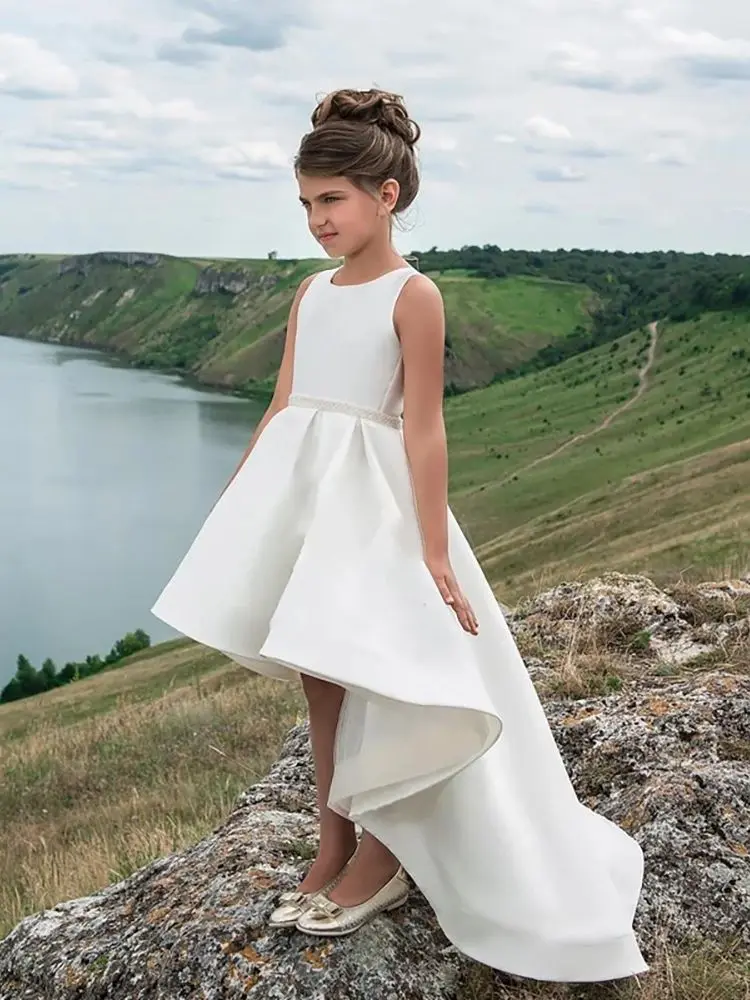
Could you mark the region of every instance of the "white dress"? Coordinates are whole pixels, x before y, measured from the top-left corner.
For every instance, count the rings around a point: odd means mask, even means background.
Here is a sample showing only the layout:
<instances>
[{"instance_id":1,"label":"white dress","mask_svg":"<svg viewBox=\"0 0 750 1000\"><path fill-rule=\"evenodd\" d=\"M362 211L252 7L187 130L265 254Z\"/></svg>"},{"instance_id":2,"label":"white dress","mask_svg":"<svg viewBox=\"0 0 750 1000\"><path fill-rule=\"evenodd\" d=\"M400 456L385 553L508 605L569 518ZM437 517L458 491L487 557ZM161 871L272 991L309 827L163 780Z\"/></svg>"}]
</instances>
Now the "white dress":
<instances>
[{"instance_id":1,"label":"white dress","mask_svg":"<svg viewBox=\"0 0 750 1000\"><path fill-rule=\"evenodd\" d=\"M396 298L415 270L407 265L360 285L337 286L329 269L316 275L300 301L290 404L269 421L246 462L212 511L152 610L163 622L252 670L280 679L297 679L300 672L328 679L347 688L338 726L330 807L373 833L394 852L429 901L445 934L462 952L483 963L524 977L565 982L613 980L648 970L631 927L644 875L640 845L617 825L579 803L533 685L491 589L457 521L449 510L449 555L459 583L479 617L479 635L465 633L425 567L401 423L403 384L400 344L392 322Z\"/></svg>"}]
</instances>

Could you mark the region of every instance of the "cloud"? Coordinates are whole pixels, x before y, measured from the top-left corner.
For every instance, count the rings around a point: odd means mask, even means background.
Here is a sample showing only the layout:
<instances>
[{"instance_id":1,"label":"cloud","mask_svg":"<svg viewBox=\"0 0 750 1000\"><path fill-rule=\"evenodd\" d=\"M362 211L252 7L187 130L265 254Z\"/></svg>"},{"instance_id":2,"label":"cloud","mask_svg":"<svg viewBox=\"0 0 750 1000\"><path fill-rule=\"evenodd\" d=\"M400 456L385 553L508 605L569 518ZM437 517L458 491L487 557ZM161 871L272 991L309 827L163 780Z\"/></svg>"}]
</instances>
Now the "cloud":
<instances>
[{"instance_id":1,"label":"cloud","mask_svg":"<svg viewBox=\"0 0 750 1000\"><path fill-rule=\"evenodd\" d=\"M572 138L570 130L563 124L555 122L542 116L535 116L528 119L525 123L526 132L533 137L559 140Z\"/></svg>"},{"instance_id":2,"label":"cloud","mask_svg":"<svg viewBox=\"0 0 750 1000\"><path fill-rule=\"evenodd\" d=\"M595 142L582 143L582 144L567 148L566 152L568 156L575 158L594 160L600 160L618 157L623 155L621 150L614 148L601 145Z\"/></svg>"},{"instance_id":3,"label":"cloud","mask_svg":"<svg viewBox=\"0 0 750 1000\"><path fill-rule=\"evenodd\" d=\"M451 152L456 150L458 146L458 141L455 136L437 134L433 135L426 134L421 144L421 149L432 150L439 152Z\"/></svg>"},{"instance_id":4,"label":"cloud","mask_svg":"<svg viewBox=\"0 0 750 1000\"><path fill-rule=\"evenodd\" d=\"M560 214L560 207L550 202L542 201L533 201L524 203L523 208L524 212L529 214L548 215L556 215Z\"/></svg>"},{"instance_id":5,"label":"cloud","mask_svg":"<svg viewBox=\"0 0 750 1000\"><path fill-rule=\"evenodd\" d=\"M19 98L31 100L71 97L78 90L78 79L75 73L55 54L45 49L33 38L10 34L0 34L0 92Z\"/></svg>"},{"instance_id":6,"label":"cloud","mask_svg":"<svg viewBox=\"0 0 750 1000\"><path fill-rule=\"evenodd\" d=\"M625 69L617 70L597 51L586 46L565 43L557 45L548 53L543 68L533 74L539 79L558 84L588 90L619 93L644 94L656 92L664 86L664 80L652 73L644 73L639 67L629 71Z\"/></svg>"},{"instance_id":7,"label":"cloud","mask_svg":"<svg viewBox=\"0 0 750 1000\"><path fill-rule=\"evenodd\" d=\"M156 59L181 66L192 67L202 65L215 60L215 54L207 48L199 45L186 45L179 42L171 41L160 44L156 50Z\"/></svg>"},{"instance_id":8,"label":"cloud","mask_svg":"<svg viewBox=\"0 0 750 1000\"><path fill-rule=\"evenodd\" d=\"M218 177L229 179L252 181L265 181L273 178L282 170L290 170L290 159L277 143L265 141L241 141L234 144L214 149L206 148L199 157L202 161L212 167Z\"/></svg>"},{"instance_id":9,"label":"cloud","mask_svg":"<svg viewBox=\"0 0 750 1000\"><path fill-rule=\"evenodd\" d=\"M494 142L504 145L514 145L517 141L516 137L508 133L498 133L493 138Z\"/></svg>"},{"instance_id":10,"label":"cloud","mask_svg":"<svg viewBox=\"0 0 750 1000\"><path fill-rule=\"evenodd\" d=\"M89 104L90 109L100 115L128 117L144 120L168 122L185 122L196 123L207 120L208 116L206 112L196 106L190 98L176 98L159 101L153 101L133 85L116 86L110 96L92 99Z\"/></svg>"},{"instance_id":11,"label":"cloud","mask_svg":"<svg viewBox=\"0 0 750 1000\"><path fill-rule=\"evenodd\" d=\"M687 154L673 151L652 151L645 156L645 163L670 167L683 167L688 166L692 162Z\"/></svg>"},{"instance_id":12,"label":"cloud","mask_svg":"<svg viewBox=\"0 0 750 1000\"><path fill-rule=\"evenodd\" d=\"M199 13L209 20L208 26L186 28L181 38L186 45L211 45L245 49L256 52L271 51L284 47L289 29L295 26L306 26L311 22L306 8L300 0L276 0L272 3L268 2L231 0L182 0L183 5Z\"/></svg>"},{"instance_id":13,"label":"cloud","mask_svg":"<svg viewBox=\"0 0 750 1000\"><path fill-rule=\"evenodd\" d=\"M534 171L534 175L538 181L547 183L564 182L578 182L586 180L586 175L577 169L567 165L540 168Z\"/></svg>"},{"instance_id":14,"label":"cloud","mask_svg":"<svg viewBox=\"0 0 750 1000\"><path fill-rule=\"evenodd\" d=\"M667 27L660 30L659 37L672 52L673 57L685 75L700 80L735 81L750 81L750 40L739 38L724 39L707 31L686 32L675 28Z\"/></svg>"}]
</instances>

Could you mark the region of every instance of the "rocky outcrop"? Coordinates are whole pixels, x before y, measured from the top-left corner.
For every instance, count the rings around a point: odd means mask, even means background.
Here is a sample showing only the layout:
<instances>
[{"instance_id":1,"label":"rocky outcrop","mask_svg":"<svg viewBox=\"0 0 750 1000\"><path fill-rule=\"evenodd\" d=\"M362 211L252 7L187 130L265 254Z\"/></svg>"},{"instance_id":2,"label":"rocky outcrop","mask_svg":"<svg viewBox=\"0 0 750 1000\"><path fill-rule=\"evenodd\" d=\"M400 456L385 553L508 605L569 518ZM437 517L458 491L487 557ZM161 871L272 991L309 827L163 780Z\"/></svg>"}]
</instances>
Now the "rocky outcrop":
<instances>
[{"instance_id":1,"label":"rocky outcrop","mask_svg":"<svg viewBox=\"0 0 750 1000\"><path fill-rule=\"evenodd\" d=\"M743 637L747 629L750 609L750 581L744 580L676 587L667 592L660 590L647 577L612 573L586 582L565 583L524 601L509 616L509 622L517 640L524 642L535 639L541 648L549 652L567 650L574 654L588 651L635 653L666 665L684 665Z\"/></svg>"},{"instance_id":2,"label":"rocky outcrop","mask_svg":"<svg viewBox=\"0 0 750 1000\"><path fill-rule=\"evenodd\" d=\"M198 296L223 293L235 296L252 289L263 291L274 288L280 278L273 274L263 274L257 275L242 270L224 271L209 267L202 270L197 277L193 293Z\"/></svg>"},{"instance_id":3,"label":"rocky outcrop","mask_svg":"<svg viewBox=\"0 0 750 1000\"><path fill-rule=\"evenodd\" d=\"M93 896L63 904L22 922L0 945L0 997L4 1000L60 1000L75 997L138 1000L181 997L211 1000L249 996L277 1000L324 997L328 1000L373 1000L379 996L442 1000L453 996L461 961L443 951L448 947L425 902L417 897L394 918L380 918L354 937L334 943L312 939L292 931L268 932L265 923L277 892L297 885L315 833L315 811L306 725L291 731L278 762L266 778L243 795L223 826L194 847L162 859Z\"/></svg>"},{"instance_id":4,"label":"rocky outcrop","mask_svg":"<svg viewBox=\"0 0 750 1000\"><path fill-rule=\"evenodd\" d=\"M294 887L314 851L315 821L313 778L305 724L290 732L278 761L268 776L241 796L224 824L195 846L161 859L91 897L65 903L25 919L0 945L0 997L5 1000L220 998L363 1000L455 1000L461 982L470 974L472 964L448 945L424 899L416 892L398 915L380 917L354 936L337 940L311 939L292 931L268 932L265 922L279 890ZM629 655L639 668L618 693L605 696L545 700L545 711L581 802L625 827L643 846L646 863L644 887L635 927L647 961L652 959L656 938L679 942L692 937L723 941L730 934L750 945L750 873L747 817L750 813L750 682L737 645L725 666L674 671L675 660L666 645L652 650L645 639L634 645L626 637L646 632L678 645L699 630L702 646L721 639L723 628L750 647L742 592L723 589L666 594L643 578L611 575L595 582L562 586L523 604L509 619L519 639L544 636L552 648L544 669L553 670L554 650L569 644L575 623L585 642L613 640L618 655Z\"/></svg>"},{"instance_id":5,"label":"rocky outcrop","mask_svg":"<svg viewBox=\"0 0 750 1000\"><path fill-rule=\"evenodd\" d=\"M161 260L161 255L152 253L124 252L108 252L104 251L86 255L79 255L65 258L58 264L58 275L62 276L71 273L78 273L85 277L98 264L118 264L128 268L143 267L151 268L158 266Z\"/></svg>"}]
</instances>

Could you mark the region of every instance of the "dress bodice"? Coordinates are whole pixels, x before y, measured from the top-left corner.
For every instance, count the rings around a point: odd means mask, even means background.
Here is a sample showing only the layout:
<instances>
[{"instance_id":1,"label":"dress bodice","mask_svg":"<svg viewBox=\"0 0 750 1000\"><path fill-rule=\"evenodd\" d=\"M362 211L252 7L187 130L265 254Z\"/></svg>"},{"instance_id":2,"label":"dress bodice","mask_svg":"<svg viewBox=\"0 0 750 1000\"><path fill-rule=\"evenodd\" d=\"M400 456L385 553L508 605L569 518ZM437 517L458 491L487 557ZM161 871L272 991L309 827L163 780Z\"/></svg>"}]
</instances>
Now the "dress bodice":
<instances>
[{"instance_id":1,"label":"dress bodice","mask_svg":"<svg viewBox=\"0 0 750 1000\"><path fill-rule=\"evenodd\" d=\"M393 316L396 301L407 280L418 271L408 265L390 271L371 281L354 285L335 285L331 279L338 269L325 270L315 276L301 298L298 312L293 371L292 394L344 402L355 406L397 415L403 411L403 378L401 346L394 327Z\"/></svg>"}]
</instances>

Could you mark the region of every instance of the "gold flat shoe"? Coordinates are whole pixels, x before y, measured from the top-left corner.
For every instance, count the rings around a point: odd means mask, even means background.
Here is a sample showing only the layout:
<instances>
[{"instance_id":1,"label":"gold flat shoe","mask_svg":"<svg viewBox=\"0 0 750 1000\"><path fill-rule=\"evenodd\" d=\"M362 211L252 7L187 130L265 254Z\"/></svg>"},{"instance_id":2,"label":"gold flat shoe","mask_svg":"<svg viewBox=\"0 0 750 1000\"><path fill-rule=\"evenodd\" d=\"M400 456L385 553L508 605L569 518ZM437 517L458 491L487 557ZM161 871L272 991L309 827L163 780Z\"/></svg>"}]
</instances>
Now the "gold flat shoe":
<instances>
[{"instance_id":1,"label":"gold flat shoe","mask_svg":"<svg viewBox=\"0 0 750 1000\"><path fill-rule=\"evenodd\" d=\"M268 921L268 926L275 929L282 928L294 927L297 921L308 908L313 897L319 893L329 891L338 883L351 860L351 858L338 874L320 889L313 892L307 893L296 890L282 892L278 898L279 905L272 911Z\"/></svg>"},{"instance_id":2,"label":"gold flat shoe","mask_svg":"<svg viewBox=\"0 0 750 1000\"><path fill-rule=\"evenodd\" d=\"M321 936L342 936L353 933L379 913L394 910L406 902L409 892L409 883L404 868L400 867L394 876L379 890L371 897L360 904L352 906L342 906L329 899L326 893L330 890L322 890L313 896L296 923L296 928L305 933Z\"/></svg>"}]
</instances>

